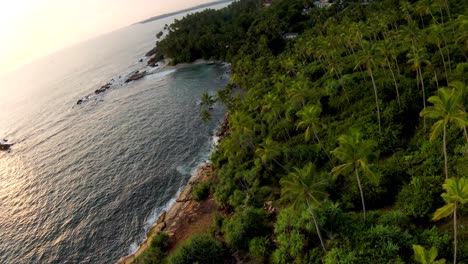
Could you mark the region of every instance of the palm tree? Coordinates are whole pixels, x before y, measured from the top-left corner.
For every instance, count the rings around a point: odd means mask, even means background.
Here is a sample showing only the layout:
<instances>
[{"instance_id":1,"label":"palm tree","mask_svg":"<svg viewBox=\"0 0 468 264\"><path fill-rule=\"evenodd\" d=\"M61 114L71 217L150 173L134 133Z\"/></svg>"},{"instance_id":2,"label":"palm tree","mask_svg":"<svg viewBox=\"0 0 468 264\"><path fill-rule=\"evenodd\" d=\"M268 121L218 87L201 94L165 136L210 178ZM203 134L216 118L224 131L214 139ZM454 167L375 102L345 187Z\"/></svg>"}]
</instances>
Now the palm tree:
<instances>
[{"instance_id":1,"label":"palm tree","mask_svg":"<svg viewBox=\"0 0 468 264\"><path fill-rule=\"evenodd\" d=\"M270 138L267 138L266 140L257 147L255 152L258 157L260 158L263 163L263 164L267 164L271 160L281 167L286 170L281 163L279 163L276 159L276 157L280 156L282 152L281 146L276 142Z\"/></svg>"},{"instance_id":2,"label":"palm tree","mask_svg":"<svg viewBox=\"0 0 468 264\"><path fill-rule=\"evenodd\" d=\"M201 100L201 105L204 105L210 108L216 101L213 96L209 95L209 93L208 92L204 92L202 95Z\"/></svg>"},{"instance_id":3,"label":"palm tree","mask_svg":"<svg viewBox=\"0 0 468 264\"><path fill-rule=\"evenodd\" d=\"M326 250L319 226L315 214L314 209L320 207L322 201L327 197L327 193L323 191L326 182L320 179L315 169L315 165L309 162L304 168L294 168L294 172L289 173L288 177L282 178L280 181L281 187L281 200L292 202L292 206L296 208L305 205L307 206L314 222L316 229L323 251L326 252Z\"/></svg>"},{"instance_id":4,"label":"palm tree","mask_svg":"<svg viewBox=\"0 0 468 264\"><path fill-rule=\"evenodd\" d=\"M323 145L317 133L317 128L321 126L320 120L321 106L319 105L306 105L304 109L298 112L297 115L300 120L297 126L298 129L302 127L306 127L305 136L305 140L307 143L310 139L311 131L315 137L315 138L322 149L330 160L331 158L327 151Z\"/></svg>"},{"instance_id":5,"label":"palm tree","mask_svg":"<svg viewBox=\"0 0 468 264\"><path fill-rule=\"evenodd\" d=\"M434 105L423 110L420 114L423 117L427 116L433 119L438 119L438 121L432 126L430 136L431 141L435 139L439 135L442 130L443 134L443 148L446 180L448 177L448 161L446 143L447 126L451 123L455 123L459 127L463 129L467 127L466 113L462 107L462 94L456 89L452 89L440 88L438 94L439 95L432 96L427 100Z\"/></svg>"},{"instance_id":6,"label":"palm tree","mask_svg":"<svg viewBox=\"0 0 468 264\"><path fill-rule=\"evenodd\" d=\"M394 83L397 97L397 101L400 108L401 108L401 105L399 91L397 82L391 63L390 64L389 53L391 56L392 52L393 54L394 46L391 41L385 40L384 40L378 48L377 48L380 53L384 59L388 68L390 69L391 73Z\"/></svg>"},{"instance_id":7,"label":"palm tree","mask_svg":"<svg viewBox=\"0 0 468 264\"><path fill-rule=\"evenodd\" d=\"M444 259L436 260L438 253L437 254L437 250L435 247L431 247L428 251L423 247L419 245L413 245L414 257L416 261L417 262L423 264L445 264L446 260Z\"/></svg>"},{"instance_id":8,"label":"palm tree","mask_svg":"<svg viewBox=\"0 0 468 264\"><path fill-rule=\"evenodd\" d=\"M466 203L468 203L468 178L461 178L459 179L446 179L443 185L445 192L441 195L446 203L442 208L437 209L433 216L433 220L436 221L447 217L453 213L454 237L454 264L458 263L457 262L457 207Z\"/></svg>"},{"instance_id":9,"label":"palm tree","mask_svg":"<svg viewBox=\"0 0 468 264\"><path fill-rule=\"evenodd\" d=\"M375 45L370 45L366 42L364 42L365 46L365 48L359 52L357 54L357 59L358 63L356 64L355 69L361 66L365 66L369 75L371 78L374 90L374 93L378 117L379 133L381 132L381 126L380 109L378 99L377 89L373 73L373 68L375 68L374 53L375 55Z\"/></svg>"},{"instance_id":10,"label":"palm tree","mask_svg":"<svg viewBox=\"0 0 468 264\"><path fill-rule=\"evenodd\" d=\"M377 175L369 168L369 163L372 157L375 156L374 149L376 142L369 140L363 140L361 137L361 133L357 130L352 129L348 135L341 135L338 139L340 145L331 152L336 158L342 162L342 164L335 167L331 170L332 175L337 176L341 174L349 175L354 171L360 192L364 218L364 221L366 218L366 211L363 191L360 178L359 171L363 171L364 175L375 181Z\"/></svg>"},{"instance_id":11,"label":"palm tree","mask_svg":"<svg viewBox=\"0 0 468 264\"><path fill-rule=\"evenodd\" d=\"M421 67L425 64L429 65L430 63L425 57L425 51L424 47L419 49L415 49L414 52L410 53L407 55L409 59L407 64L411 64L411 69L416 71L416 77L417 85L421 84L423 99L423 109L426 109L426 105L425 90L423 77ZM426 121L425 116L423 120L424 124L424 127L426 127Z\"/></svg>"},{"instance_id":12,"label":"palm tree","mask_svg":"<svg viewBox=\"0 0 468 264\"><path fill-rule=\"evenodd\" d=\"M445 31L443 27L441 25L437 24L431 24L429 28L429 32L428 39L431 43L434 43L438 48L443 64L446 79L447 83L449 82L448 78L447 65L444 54L442 50L442 42L444 42L444 47L446 47L447 43L445 39ZM448 58L450 58L450 55L448 48L447 51ZM449 67L450 65L450 59L449 60Z\"/></svg>"}]
</instances>

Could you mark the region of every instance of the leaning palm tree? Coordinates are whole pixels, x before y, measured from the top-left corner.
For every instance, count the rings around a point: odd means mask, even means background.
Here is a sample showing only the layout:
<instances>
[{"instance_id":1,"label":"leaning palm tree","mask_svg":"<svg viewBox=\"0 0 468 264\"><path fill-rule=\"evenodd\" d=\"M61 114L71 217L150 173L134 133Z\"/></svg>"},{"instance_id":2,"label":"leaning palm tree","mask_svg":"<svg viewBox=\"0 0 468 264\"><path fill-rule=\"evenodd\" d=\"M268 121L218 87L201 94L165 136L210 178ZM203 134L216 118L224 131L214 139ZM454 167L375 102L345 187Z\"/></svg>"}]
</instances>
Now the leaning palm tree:
<instances>
[{"instance_id":1,"label":"leaning palm tree","mask_svg":"<svg viewBox=\"0 0 468 264\"><path fill-rule=\"evenodd\" d=\"M351 129L350 134L342 135L338 138L339 146L331 153L343 163L335 167L331 171L332 175L337 176L341 174L344 175L349 175L354 171L360 192L363 211L364 221L366 218L366 213L365 202L359 171L363 171L364 175L373 180L377 179L376 175L369 167L369 162L375 155L374 150L376 143L370 140L363 140L359 131Z\"/></svg>"},{"instance_id":2,"label":"leaning palm tree","mask_svg":"<svg viewBox=\"0 0 468 264\"><path fill-rule=\"evenodd\" d=\"M326 252L326 250L319 226L315 214L314 210L320 206L322 201L327 197L327 193L323 191L326 182L320 178L316 171L314 164L308 163L304 168L294 168L294 172L289 173L288 177L280 179L281 189L281 200L291 202L293 207L307 206L311 215L323 250Z\"/></svg>"},{"instance_id":3,"label":"leaning palm tree","mask_svg":"<svg viewBox=\"0 0 468 264\"><path fill-rule=\"evenodd\" d=\"M438 95L432 96L427 100L434 105L426 108L419 114L423 117L427 117L439 120L431 127L430 139L431 141L438 137L442 131L443 135L443 147L445 171L446 180L448 177L448 162L446 140L447 128L450 122L465 130L468 123L466 117L466 113L463 108L462 93L456 89L442 88L438 90Z\"/></svg>"},{"instance_id":4,"label":"leaning palm tree","mask_svg":"<svg viewBox=\"0 0 468 264\"><path fill-rule=\"evenodd\" d=\"M458 247L457 238L457 207L464 204L468 203L468 178L461 178L459 179L446 179L443 185L445 192L441 195L446 203L442 208L437 209L433 216L433 221L439 220L453 214L454 236L454 264L458 263L457 262L457 245Z\"/></svg>"},{"instance_id":5,"label":"leaning palm tree","mask_svg":"<svg viewBox=\"0 0 468 264\"><path fill-rule=\"evenodd\" d=\"M210 107L214 106L213 105L216 101L214 97L210 95L209 94L208 92L204 92L201 97L201 105L204 105L210 108Z\"/></svg>"},{"instance_id":6,"label":"leaning palm tree","mask_svg":"<svg viewBox=\"0 0 468 264\"><path fill-rule=\"evenodd\" d=\"M319 117L322 109L320 105L306 105L304 109L298 112L297 115L300 119L299 123L297 124L297 128L306 128L305 135L305 140L307 143L310 139L312 133L320 146L329 159L331 159L327 151L323 145L317 133L317 128L321 126L320 119Z\"/></svg>"}]
</instances>

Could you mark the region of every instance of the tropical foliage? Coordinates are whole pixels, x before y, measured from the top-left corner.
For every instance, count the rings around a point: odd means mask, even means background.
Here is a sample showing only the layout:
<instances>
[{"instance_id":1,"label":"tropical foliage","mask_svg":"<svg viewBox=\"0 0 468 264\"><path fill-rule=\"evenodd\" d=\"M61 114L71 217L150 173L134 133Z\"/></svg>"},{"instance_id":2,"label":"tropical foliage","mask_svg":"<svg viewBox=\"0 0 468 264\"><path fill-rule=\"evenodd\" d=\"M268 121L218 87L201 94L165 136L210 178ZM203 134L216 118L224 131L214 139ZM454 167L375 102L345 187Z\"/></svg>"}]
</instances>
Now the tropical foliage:
<instances>
[{"instance_id":1,"label":"tropical foliage","mask_svg":"<svg viewBox=\"0 0 468 264\"><path fill-rule=\"evenodd\" d=\"M207 108L215 99L227 106L229 117L229 135L221 141L212 158L216 171L212 190L225 215L219 237L232 254L243 259L270 263L441 263L456 253L454 262L468 263L468 230L468 211L462 207L466 197L462 195L468 173L468 143L466 107L468 100L468 1L421 0L417 1L386 0L361 3L343 2L321 9L308 0L273 0L271 7L263 8L258 0L240 0L221 10L209 10L187 16L166 28L166 36L158 45L157 50L175 63L192 61L199 58L223 60L232 64L231 83L216 96L204 95L203 104ZM430 221L434 212L441 221ZM265 210L265 204L271 204L275 210Z\"/></svg>"}]
</instances>

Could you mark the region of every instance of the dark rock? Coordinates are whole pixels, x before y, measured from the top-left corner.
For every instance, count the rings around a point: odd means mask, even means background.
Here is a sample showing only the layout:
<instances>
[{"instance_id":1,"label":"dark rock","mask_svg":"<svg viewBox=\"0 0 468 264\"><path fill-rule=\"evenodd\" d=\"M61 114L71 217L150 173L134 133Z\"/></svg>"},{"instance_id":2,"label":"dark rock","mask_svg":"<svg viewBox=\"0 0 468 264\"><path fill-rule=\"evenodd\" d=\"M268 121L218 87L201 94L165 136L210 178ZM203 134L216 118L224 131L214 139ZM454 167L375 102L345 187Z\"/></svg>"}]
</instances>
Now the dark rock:
<instances>
[{"instance_id":1,"label":"dark rock","mask_svg":"<svg viewBox=\"0 0 468 264\"><path fill-rule=\"evenodd\" d=\"M166 211L163 211L159 217L158 218L156 223L159 224L164 222L166 217L166 213L167 215Z\"/></svg>"},{"instance_id":2,"label":"dark rock","mask_svg":"<svg viewBox=\"0 0 468 264\"><path fill-rule=\"evenodd\" d=\"M154 47L154 48L150 50L150 51L145 54L146 57L149 57L155 55L157 52L157 47Z\"/></svg>"},{"instance_id":3,"label":"dark rock","mask_svg":"<svg viewBox=\"0 0 468 264\"><path fill-rule=\"evenodd\" d=\"M10 147L14 144L6 144L0 143L0 151L8 151L12 148Z\"/></svg>"},{"instance_id":4,"label":"dark rock","mask_svg":"<svg viewBox=\"0 0 468 264\"><path fill-rule=\"evenodd\" d=\"M148 74L147 71L141 72L137 71L125 81L125 83L129 83L129 82L138 80L142 78Z\"/></svg>"},{"instance_id":5,"label":"dark rock","mask_svg":"<svg viewBox=\"0 0 468 264\"><path fill-rule=\"evenodd\" d=\"M111 84L112 83L107 83L107 84L96 90L95 89L95 93L96 95L104 92L108 89L110 88Z\"/></svg>"},{"instance_id":6,"label":"dark rock","mask_svg":"<svg viewBox=\"0 0 468 264\"><path fill-rule=\"evenodd\" d=\"M140 59L139 61L140 63L143 62L143 59Z\"/></svg>"},{"instance_id":7,"label":"dark rock","mask_svg":"<svg viewBox=\"0 0 468 264\"><path fill-rule=\"evenodd\" d=\"M80 99L77 101L77 105L79 105L83 103L83 101L84 100Z\"/></svg>"},{"instance_id":8,"label":"dark rock","mask_svg":"<svg viewBox=\"0 0 468 264\"><path fill-rule=\"evenodd\" d=\"M157 54L155 54L147 63L148 66L154 67L158 66L158 62L164 59L164 55L159 53Z\"/></svg>"},{"instance_id":9,"label":"dark rock","mask_svg":"<svg viewBox=\"0 0 468 264\"><path fill-rule=\"evenodd\" d=\"M226 114L219 128L216 132L216 137L217 135L220 139L220 140L229 135L229 116Z\"/></svg>"}]
</instances>

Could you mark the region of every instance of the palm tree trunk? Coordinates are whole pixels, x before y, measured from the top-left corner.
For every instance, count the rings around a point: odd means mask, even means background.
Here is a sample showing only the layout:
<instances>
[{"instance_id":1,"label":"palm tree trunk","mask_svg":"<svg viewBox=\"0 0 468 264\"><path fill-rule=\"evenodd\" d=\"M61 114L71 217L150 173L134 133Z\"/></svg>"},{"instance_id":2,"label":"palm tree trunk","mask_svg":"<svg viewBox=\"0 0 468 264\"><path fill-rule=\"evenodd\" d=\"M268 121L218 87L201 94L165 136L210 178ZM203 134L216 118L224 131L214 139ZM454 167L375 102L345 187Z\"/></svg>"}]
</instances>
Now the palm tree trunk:
<instances>
[{"instance_id":1,"label":"palm tree trunk","mask_svg":"<svg viewBox=\"0 0 468 264\"><path fill-rule=\"evenodd\" d=\"M323 250L326 254L326 249L324 243L316 218L313 210L310 204L309 199L306 199L308 206L310 212L314 222L319 239Z\"/></svg>"},{"instance_id":2,"label":"palm tree trunk","mask_svg":"<svg viewBox=\"0 0 468 264\"><path fill-rule=\"evenodd\" d=\"M399 79L401 78L401 74L397 58L394 58L394 59L396 66Z\"/></svg>"},{"instance_id":3,"label":"palm tree trunk","mask_svg":"<svg viewBox=\"0 0 468 264\"><path fill-rule=\"evenodd\" d=\"M448 162L446 146L446 124L444 124L443 135L443 145L444 157L445 173L446 179L448 179Z\"/></svg>"},{"instance_id":4,"label":"palm tree trunk","mask_svg":"<svg viewBox=\"0 0 468 264\"><path fill-rule=\"evenodd\" d=\"M449 84L448 77L447 68L444 56L441 48L439 44L439 50L443 63L445 75L447 83L448 86Z\"/></svg>"},{"instance_id":5,"label":"palm tree trunk","mask_svg":"<svg viewBox=\"0 0 468 264\"><path fill-rule=\"evenodd\" d=\"M377 90L375 82L373 75L372 70L373 69L369 68L369 72L371 76L372 83L373 85L375 98L377 111L378 116L379 132L380 134L381 132L381 124L380 113L380 109L379 105L378 100Z\"/></svg>"},{"instance_id":6,"label":"palm tree trunk","mask_svg":"<svg viewBox=\"0 0 468 264\"><path fill-rule=\"evenodd\" d=\"M454 207L454 262L452 263L456 264L457 262L457 244L458 246L457 239L457 202L455 202Z\"/></svg>"},{"instance_id":7,"label":"palm tree trunk","mask_svg":"<svg viewBox=\"0 0 468 264\"><path fill-rule=\"evenodd\" d=\"M358 186L360 191L362 204L363 209L364 221L366 220L366 211L364 197L362 188L358 172L357 168L355 168L356 180L357 178Z\"/></svg>"},{"instance_id":8,"label":"palm tree trunk","mask_svg":"<svg viewBox=\"0 0 468 264\"><path fill-rule=\"evenodd\" d=\"M450 49L449 51L447 44L447 40L446 42L444 38L443 41L444 39L444 46L447 51L447 56L448 64L449 72L452 72L452 63L450 59Z\"/></svg>"},{"instance_id":9,"label":"palm tree trunk","mask_svg":"<svg viewBox=\"0 0 468 264\"><path fill-rule=\"evenodd\" d=\"M425 111L426 107L426 103L425 90L423 78L422 74L421 67L418 67L418 70L420 78L421 85L423 97L423 108ZM423 122L424 124L424 128L426 128L426 118L424 115Z\"/></svg>"},{"instance_id":10,"label":"palm tree trunk","mask_svg":"<svg viewBox=\"0 0 468 264\"><path fill-rule=\"evenodd\" d=\"M331 159L331 158L327 151L324 147L317 134L315 130L316 129L312 129L313 132L319 144L322 149L326 154L329 159L330 161Z\"/></svg>"},{"instance_id":11,"label":"palm tree trunk","mask_svg":"<svg viewBox=\"0 0 468 264\"><path fill-rule=\"evenodd\" d=\"M387 56L386 58L387 64L390 70L394 81L397 97L397 101L400 108L401 110L401 105L399 91L397 83L395 76L395 75L392 68L389 60Z\"/></svg>"}]
</instances>

